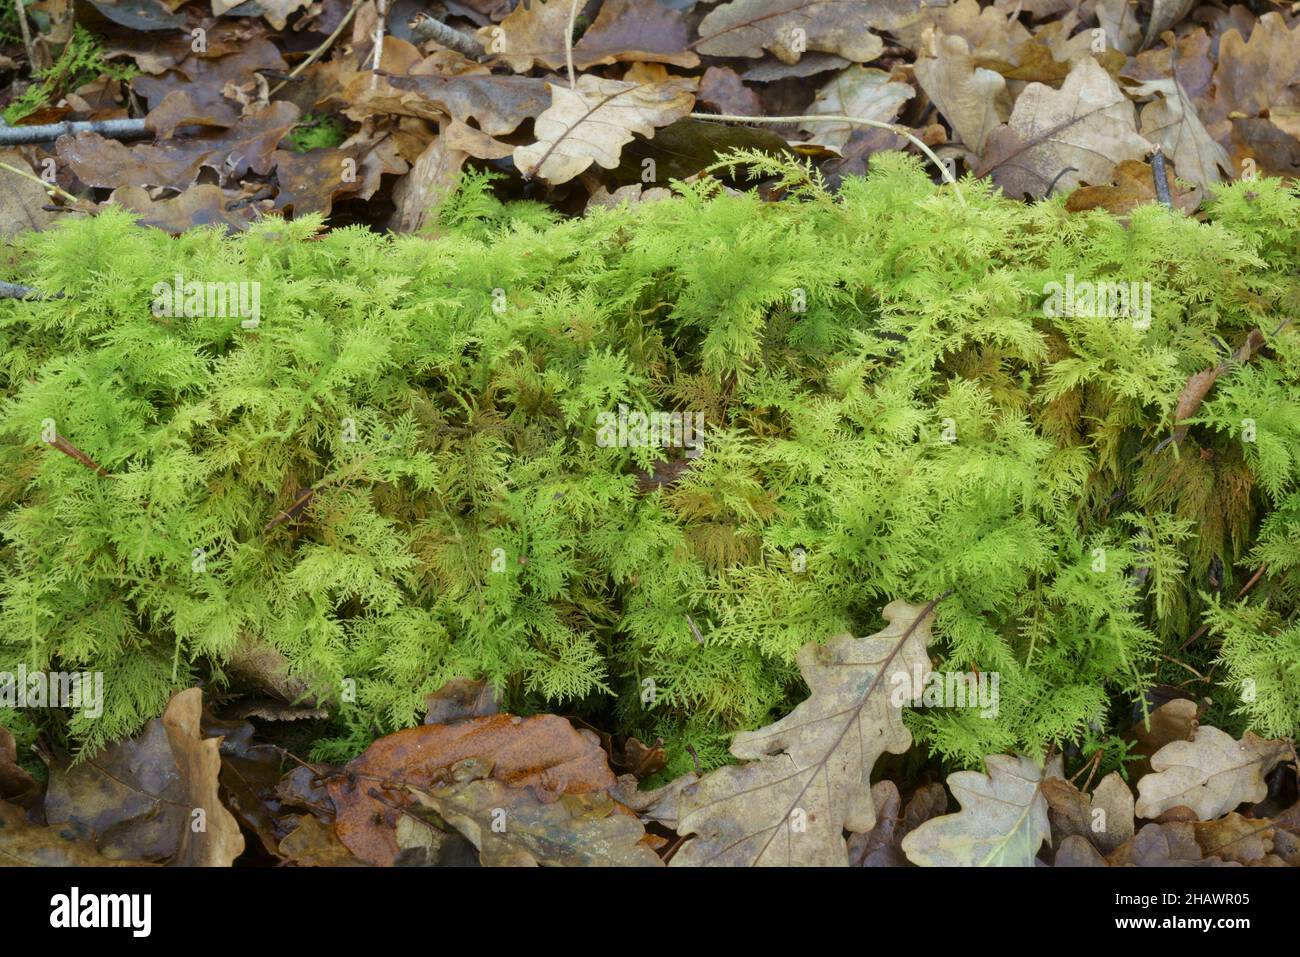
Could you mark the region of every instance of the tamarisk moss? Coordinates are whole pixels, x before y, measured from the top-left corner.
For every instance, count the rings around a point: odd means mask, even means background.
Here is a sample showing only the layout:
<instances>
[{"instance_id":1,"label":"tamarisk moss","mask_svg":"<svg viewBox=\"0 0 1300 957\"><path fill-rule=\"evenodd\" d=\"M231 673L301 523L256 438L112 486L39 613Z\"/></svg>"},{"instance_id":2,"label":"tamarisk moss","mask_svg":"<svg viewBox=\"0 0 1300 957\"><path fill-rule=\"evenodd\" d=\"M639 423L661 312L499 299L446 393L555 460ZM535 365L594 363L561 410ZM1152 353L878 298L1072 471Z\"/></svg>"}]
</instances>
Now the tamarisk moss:
<instances>
[{"instance_id":1,"label":"tamarisk moss","mask_svg":"<svg viewBox=\"0 0 1300 957\"><path fill-rule=\"evenodd\" d=\"M1059 201L1024 206L967 180L963 203L895 153L832 196L797 166L784 170L791 197L773 204L705 182L678 187L675 199L566 220L534 203L503 205L472 175L441 211L434 236L393 238L350 227L319 235L319 219L267 220L234 239L209 229L172 239L116 209L23 239L22 282L66 297L0 305L0 575L0 668L104 670L104 717L70 716L69 735L88 748L136 731L175 690L205 678L220 687L240 647L271 645L337 714L337 732L317 753L338 758L382 731L418 722L425 696L456 675L487 675L514 709L581 713L626 733L664 736L679 769L691 744L707 765L722 762L727 734L761 725L805 695L792 662L804 642L877 630L889 599L934 600L937 668L1001 674L996 720L966 710L917 710L908 718L920 738L954 765L1012 749L1033 755L1128 721L1135 699L1156 681L1185 682L1224 660L1209 684L1190 684L1268 734L1296 733L1300 714L1300 358L1290 317L1300 308L1300 193L1273 180L1225 185L1202 222L1150 205L1122 223L1102 212L1070 216ZM619 408L704 415L704 450L674 481L638 482L638 472L681 451L599 444L597 417ZM260 324L247 330L238 316L154 317L152 288L183 281L260 283ZM1075 280L1151 283L1151 321L1044 313L1045 286ZM1260 328L1269 345L1219 378L1182 442L1166 443L1185 383ZM41 441L46 419L106 475ZM1214 628L1183 654L1176 650L1209 610ZM1262 563L1267 569L1239 602L1234 598Z\"/></svg>"}]
</instances>

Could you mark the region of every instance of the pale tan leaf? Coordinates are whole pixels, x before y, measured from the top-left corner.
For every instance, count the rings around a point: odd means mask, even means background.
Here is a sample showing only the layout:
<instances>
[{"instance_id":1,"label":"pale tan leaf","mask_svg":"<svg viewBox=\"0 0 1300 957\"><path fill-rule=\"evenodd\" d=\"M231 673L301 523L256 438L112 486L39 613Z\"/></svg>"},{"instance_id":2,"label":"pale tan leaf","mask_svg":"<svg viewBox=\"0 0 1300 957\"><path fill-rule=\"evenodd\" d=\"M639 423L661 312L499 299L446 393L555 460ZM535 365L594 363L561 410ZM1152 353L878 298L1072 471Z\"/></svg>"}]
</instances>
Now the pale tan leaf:
<instances>
[{"instance_id":1,"label":"pale tan leaf","mask_svg":"<svg viewBox=\"0 0 1300 957\"><path fill-rule=\"evenodd\" d=\"M941 35L933 46L938 56L918 58L914 67L917 81L952 127L962 143L977 154L982 154L988 134L1005 120L1012 108L1004 77L994 71L976 67L965 39L959 36Z\"/></svg>"},{"instance_id":2,"label":"pale tan leaf","mask_svg":"<svg viewBox=\"0 0 1300 957\"><path fill-rule=\"evenodd\" d=\"M910 861L921 866L1032 866L1041 844L1050 837L1048 803L1043 790L1044 782L1061 777L1061 757L1050 760L1044 768L1025 756L994 755L986 758L987 776L974 771L956 772L948 777L949 788L961 805L962 811L929 820L907 836L902 847Z\"/></svg>"},{"instance_id":3,"label":"pale tan leaf","mask_svg":"<svg viewBox=\"0 0 1300 957\"><path fill-rule=\"evenodd\" d=\"M1140 159L1151 151L1152 144L1137 133L1135 108L1108 73L1090 57L1079 62L1068 75L1059 91L1041 83L1028 84L1017 100L1007 125L1000 126L989 135L981 174L991 173L995 182L1011 195L1041 198L1054 183L1058 191L1068 191L1081 183L1107 183L1116 164L1127 159Z\"/></svg>"},{"instance_id":4,"label":"pale tan leaf","mask_svg":"<svg viewBox=\"0 0 1300 957\"><path fill-rule=\"evenodd\" d=\"M1220 729L1204 726L1199 728L1192 742L1175 741L1168 744L1151 758L1152 771L1138 782L1137 817L1153 819L1169 809L1181 805L1191 808L1202 821L1218 818L1243 803L1259 802L1267 796L1266 774L1291 752L1287 742L1261 739L1248 731L1239 743Z\"/></svg>"},{"instance_id":5,"label":"pale tan leaf","mask_svg":"<svg viewBox=\"0 0 1300 957\"><path fill-rule=\"evenodd\" d=\"M696 835L672 858L672 866L726 865L800 865L847 866L848 858L843 831L869 832L877 823L869 783L872 767L883 752L902 753L911 745L911 735L902 722L902 705L891 701L895 675L928 676L933 604L919 607L897 599L882 610L888 626L874 635L859 639L843 633L821 646L811 642L800 649L796 660L812 694L786 717L762 729L736 735L730 752L747 763L716 769L680 792L678 833Z\"/></svg>"},{"instance_id":6,"label":"pale tan leaf","mask_svg":"<svg viewBox=\"0 0 1300 957\"><path fill-rule=\"evenodd\" d=\"M863 63L876 59L883 51L883 40L869 30L873 17L872 4L836 2L832 0L732 0L715 8L700 23L696 48L700 54L729 57L761 57L766 49L786 64L797 63L804 51L818 51L840 55L851 61Z\"/></svg>"},{"instance_id":7,"label":"pale tan leaf","mask_svg":"<svg viewBox=\"0 0 1300 957\"><path fill-rule=\"evenodd\" d=\"M390 221L390 227L397 232L417 232L456 185L462 169L470 154L448 145L447 137L439 137L430 144L412 167L408 175L399 180L393 191L395 209Z\"/></svg>"},{"instance_id":8,"label":"pale tan leaf","mask_svg":"<svg viewBox=\"0 0 1300 957\"><path fill-rule=\"evenodd\" d=\"M892 79L887 71L854 65L834 75L832 79L817 90L813 104L804 112L810 115L842 115L885 122L893 121L905 103L915 95L914 87ZM840 121L805 122L801 127L809 133L806 142L842 150L858 126Z\"/></svg>"},{"instance_id":9,"label":"pale tan leaf","mask_svg":"<svg viewBox=\"0 0 1300 957\"><path fill-rule=\"evenodd\" d=\"M1131 789L1118 772L1112 772L1101 781L1093 792L1091 804L1094 813L1100 809L1105 815L1095 820L1090 838L1102 854L1109 854L1135 835L1135 802Z\"/></svg>"},{"instance_id":10,"label":"pale tan leaf","mask_svg":"<svg viewBox=\"0 0 1300 957\"><path fill-rule=\"evenodd\" d=\"M514 148L514 161L525 176L536 176L554 184L566 182L584 171L594 162L605 168L617 168L623 146L632 140L634 133L652 137L655 130L685 116L692 109L695 80L681 78L653 84L639 84L601 78L587 74L579 78L575 90L551 83L552 105L535 120L534 131L538 142Z\"/></svg>"},{"instance_id":11,"label":"pale tan leaf","mask_svg":"<svg viewBox=\"0 0 1300 957\"><path fill-rule=\"evenodd\" d=\"M1181 178L1202 186L1210 186L1223 180L1220 170L1231 173L1231 162L1227 151L1210 136L1197 114L1195 106L1174 78L1145 82L1129 91L1135 96L1159 96L1141 109L1140 120L1142 135L1160 145L1164 153L1172 159Z\"/></svg>"}]
</instances>

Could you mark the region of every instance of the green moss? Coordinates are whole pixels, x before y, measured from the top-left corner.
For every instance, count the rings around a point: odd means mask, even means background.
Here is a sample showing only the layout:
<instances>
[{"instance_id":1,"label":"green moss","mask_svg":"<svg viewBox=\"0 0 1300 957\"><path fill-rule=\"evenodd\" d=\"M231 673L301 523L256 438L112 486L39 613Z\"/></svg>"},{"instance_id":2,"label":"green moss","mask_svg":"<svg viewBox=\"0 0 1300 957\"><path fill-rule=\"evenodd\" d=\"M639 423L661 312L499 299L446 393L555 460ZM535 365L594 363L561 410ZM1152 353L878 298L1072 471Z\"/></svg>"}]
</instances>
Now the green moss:
<instances>
[{"instance_id":1,"label":"green moss","mask_svg":"<svg viewBox=\"0 0 1300 957\"><path fill-rule=\"evenodd\" d=\"M455 675L489 676L518 710L554 708L668 744L673 769L721 762L727 734L761 724L803 697L793 655L804 642L880 628L879 609L893 597L939 603L933 652L938 668L1000 673L999 715L919 710L908 719L933 751L957 765L1009 748L1031 753L1111 729L1204 614L1210 569L1234 596L1266 554L1270 571L1244 601L1286 622L1296 613L1294 508L1300 476L1296 334L1287 328L1246 368L1223 376L1184 441L1160 450L1186 380L1257 326L1273 331L1299 304L1300 195L1273 180L1225 186L1204 222L1145 206L1123 224L1103 213L1068 215L1059 201L1026 207L968 180L963 203L892 153L832 198L796 167L786 171L796 195L780 204L691 184L676 199L564 221L536 204L501 205L475 175L441 212L434 237L386 237L351 228L313 237L320 220L264 221L239 238L200 230L173 240L116 210L23 238L27 282L67 298L0 304L0 667L102 669L108 698L102 720L73 715L72 732L91 745L137 730L175 690L205 675L218 684L241 642L269 642L337 709L340 735L320 751L338 758L380 731L417 722L425 695ZM602 416L620 408L703 415L703 452L676 481L652 489L636 473L684 451L602 444ZM1107 316L1044 314L1048 283L1074 280L1151 283L1150 325ZM154 315L150 304L176 276L205 283L259 283L259 323L247 329L239 312ZM1249 718L1271 734L1296 729L1288 691ZM41 441L46 422L108 473L102 476ZM1232 682L1257 658L1234 639ZM1242 442L1241 418L1256 420L1255 441Z\"/></svg>"}]
</instances>

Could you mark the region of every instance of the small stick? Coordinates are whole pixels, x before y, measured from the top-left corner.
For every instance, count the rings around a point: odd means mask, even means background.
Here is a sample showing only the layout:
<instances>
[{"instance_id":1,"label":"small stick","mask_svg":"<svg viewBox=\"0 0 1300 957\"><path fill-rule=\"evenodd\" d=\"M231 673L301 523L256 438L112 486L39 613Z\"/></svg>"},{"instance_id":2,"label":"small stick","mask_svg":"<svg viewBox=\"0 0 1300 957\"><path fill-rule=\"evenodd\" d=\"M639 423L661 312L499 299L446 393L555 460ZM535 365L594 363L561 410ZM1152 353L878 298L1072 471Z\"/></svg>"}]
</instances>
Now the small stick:
<instances>
[{"instance_id":1,"label":"small stick","mask_svg":"<svg viewBox=\"0 0 1300 957\"><path fill-rule=\"evenodd\" d=\"M102 476L111 474L106 469L99 465L85 453L69 442L63 437L56 434L55 439L48 444L52 447L74 459L84 466Z\"/></svg>"},{"instance_id":2,"label":"small stick","mask_svg":"<svg viewBox=\"0 0 1300 957\"><path fill-rule=\"evenodd\" d=\"M0 162L0 168L33 181L43 187L50 196L59 195L68 200L75 205L82 205L82 200L58 186L39 177L28 171L23 170L6 163Z\"/></svg>"},{"instance_id":3,"label":"small stick","mask_svg":"<svg viewBox=\"0 0 1300 957\"><path fill-rule=\"evenodd\" d=\"M577 13L584 0L572 0L568 21L565 33L565 42L566 64L570 88L574 89L576 85L576 78L573 57L573 33L575 28Z\"/></svg>"},{"instance_id":4,"label":"small stick","mask_svg":"<svg viewBox=\"0 0 1300 957\"><path fill-rule=\"evenodd\" d=\"M377 0L377 21L371 69L372 73L372 86L377 84L382 55L384 37L386 29L386 21L388 13L388 0Z\"/></svg>"},{"instance_id":5,"label":"small stick","mask_svg":"<svg viewBox=\"0 0 1300 957\"><path fill-rule=\"evenodd\" d=\"M48 298L40 290L27 286L0 280L0 299L41 300ZM58 292L53 298L62 298L63 294Z\"/></svg>"},{"instance_id":6,"label":"small stick","mask_svg":"<svg viewBox=\"0 0 1300 957\"><path fill-rule=\"evenodd\" d=\"M268 96L276 93L290 81L294 79L328 50L338 38L351 21L364 0L354 0L354 3L333 33L302 62L289 73L286 78L269 91Z\"/></svg>"},{"instance_id":7,"label":"small stick","mask_svg":"<svg viewBox=\"0 0 1300 957\"><path fill-rule=\"evenodd\" d=\"M34 75L41 68L38 62L35 45L32 38L25 11L23 0L14 0L18 20L21 34L28 58L31 71Z\"/></svg>"},{"instance_id":8,"label":"small stick","mask_svg":"<svg viewBox=\"0 0 1300 957\"><path fill-rule=\"evenodd\" d=\"M1161 147L1157 144L1151 155L1151 162L1157 198L1160 202L1168 207L1173 208L1165 161Z\"/></svg>"},{"instance_id":9,"label":"small stick","mask_svg":"<svg viewBox=\"0 0 1300 957\"><path fill-rule=\"evenodd\" d=\"M60 123L0 128L0 145L7 146L51 142L64 135L86 132L93 132L107 137L121 139L147 137L151 135L144 118L131 119L113 119L93 121L66 121Z\"/></svg>"},{"instance_id":10,"label":"small stick","mask_svg":"<svg viewBox=\"0 0 1300 957\"><path fill-rule=\"evenodd\" d=\"M420 12L409 23L413 36L419 42L432 40L447 48L473 59L478 59L485 53L484 48L477 38L454 28L435 18L426 12Z\"/></svg>"}]
</instances>

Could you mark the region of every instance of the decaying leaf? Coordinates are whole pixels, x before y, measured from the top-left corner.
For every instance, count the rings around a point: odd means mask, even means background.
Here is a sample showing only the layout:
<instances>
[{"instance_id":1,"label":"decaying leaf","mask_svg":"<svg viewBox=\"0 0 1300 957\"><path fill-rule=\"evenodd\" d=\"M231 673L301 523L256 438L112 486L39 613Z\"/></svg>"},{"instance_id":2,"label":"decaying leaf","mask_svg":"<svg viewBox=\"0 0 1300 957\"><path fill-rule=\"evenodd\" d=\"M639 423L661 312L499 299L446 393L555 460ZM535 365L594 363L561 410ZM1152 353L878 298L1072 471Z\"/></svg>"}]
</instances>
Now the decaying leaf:
<instances>
[{"instance_id":1,"label":"decaying leaf","mask_svg":"<svg viewBox=\"0 0 1300 957\"><path fill-rule=\"evenodd\" d=\"M410 173L398 183L393 192L395 209L391 222L391 227L400 232L415 232L421 229L428 219L459 181L460 173L470 154L449 146L445 137L439 137L430 144L412 167Z\"/></svg>"},{"instance_id":2,"label":"decaying leaf","mask_svg":"<svg viewBox=\"0 0 1300 957\"><path fill-rule=\"evenodd\" d=\"M51 201L45 188L32 178L19 175L0 167L0 237L8 237L23 231L44 229L50 225L58 214L44 209ZM17 150L2 150L0 154L0 161L21 171L31 173L31 167Z\"/></svg>"},{"instance_id":3,"label":"decaying leaf","mask_svg":"<svg viewBox=\"0 0 1300 957\"><path fill-rule=\"evenodd\" d=\"M835 54L857 63L866 63L878 58L883 50L883 41L869 30L873 17L872 5L864 3L834 3L823 0L732 0L715 8L701 21L696 49L702 54L727 57L761 57L766 49L783 62L791 64L798 62L804 51L818 51Z\"/></svg>"},{"instance_id":4,"label":"decaying leaf","mask_svg":"<svg viewBox=\"0 0 1300 957\"><path fill-rule=\"evenodd\" d=\"M1194 701L1184 698L1178 698L1166 702L1151 712L1145 720L1139 721L1121 736L1131 744L1130 754L1139 756L1140 760L1130 763L1128 767L1134 779L1139 779L1151 771L1150 758L1171 741L1191 741L1196 733L1199 708Z\"/></svg>"},{"instance_id":5,"label":"decaying leaf","mask_svg":"<svg viewBox=\"0 0 1300 957\"><path fill-rule=\"evenodd\" d=\"M15 737L5 728L0 725L0 800L10 800L22 805L26 797L37 788L36 781L19 765Z\"/></svg>"},{"instance_id":6,"label":"decaying leaf","mask_svg":"<svg viewBox=\"0 0 1300 957\"><path fill-rule=\"evenodd\" d=\"M555 715L538 715L527 718L499 714L446 725L425 725L400 731L380 739L327 782L327 789L336 809L336 830L343 843L361 859L380 866L390 865L399 849L394 835L398 818L413 799L407 789L432 794L440 782L452 781L452 767L471 758L483 763L487 770L481 774L512 788L532 787L539 800L555 801L560 796L606 791L616 783L596 736L575 730L569 722ZM484 787L471 792L480 796Z\"/></svg>"},{"instance_id":7,"label":"decaying leaf","mask_svg":"<svg viewBox=\"0 0 1300 957\"><path fill-rule=\"evenodd\" d=\"M0 867L104 867L149 866L147 862L109 858L100 854L93 842L81 836L75 828L65 825L40 826L29 823L22 809L5 801L0 801Z\"/></svg>"},{"instance_id":8,"label":"decaying leaf","mask_svg":"<svg viewBox=\"0 0 1300 957\"><path fill-rule=\"evenodd\" d=\"M1109 856L1108 861L1113 866L1161 867L1170 866L1186 866L1205 867L1238 865L1225 863L1221 858L1215 857L1206 858L1196 840L1193 824L1185 823L1151 823L1146 825L1131 839Z\"/></svg>"},{"instance_id":9,"label":"decaying leaf","mask_svg":"<svg viewBox=\"0 0 1300 957\"><path fill-rule=\"evenodd\" d=\"M1136 132L1135 107L1105 70L1090 58L1080 62L1070 72L1059 91L1040 83L1030 83L1017 99L1008 123L993 130L987 141L987 150L979 176L988 173L1009 195L1042 198L1053 185L1059 191L1068 191L1082 182L1096 184L1109 182L1115 164L1127 159L1140 159L1151 151L1151 144Z\"/></svg>"},{"instance_id":10,"label":"decaying leaf","mask_svg":"<svg viewBox=\"0 0 1300 957\"><path fill-rule=\"evenodd\" d=\"M903 850L912 862L922 866L1033 866L1041 844L1050 837L1048 806L1043 783L1062 776L1060 756L1050 760L1044 768L1025 756L994 755L986 758L987 776L974 771L957 772L948 777L949 788L961 805L962 811L927 821L904 839Z\"/></svg>"},{"instance_id":11,"label":"decaying leaf","mask_svg":"<svg viewBox=\"0 0 1300 957\"><path fill-rule=\"evenodd\" d=\"M907 834L926 821L944 812L947 806L947 793L941 784L933 783L917 789L903 811L897 786L891 781L885 780L872 785L872 793L877 823L869 833L850 833L848 840L850 865L869 867L903 867L911 865L902 850L901 843Z\"/></svg>"},{"instance_id":12,"label":"decaying leaf","mask_svg":"<svg viewBox=\"0 0 1300 957\"><path fill-rule=\"evenodd\" d=\"M1157 96L1154 100L1143 107L1140 114L1141 134L1159 145L1174 162L1181 177L1202 186L1209 186L1222 180L1222 172L1231 173L1230 159L1226 150L1211 137L1199 118L1194 104L1174 78L1146 82L1134 88L1131 93L1137 96Z\"/></svg>"},{"instance_id":13,"label":"decaying leaf","mask_svg":"<svg viewBox=\"0 0 1300 957\"><path fill-rule=\"evenodd\" d=\"M487 866L663 866L657 854L644 840L645 830L635 815L618 805L605 790L563 795L557 800L542 800L534 787L512 787L493 777L490 763L471 758L450 768L450 783L411 792L420 804L432 809L480 849L482 863Z\"/></svg>"},{"instance_id":14,"label":"decaying leaf","mask_svg":"<svg viewBox=\"0 0 1300 957\"><path fill-rule=\"evenodd\" d=\"M1192 823L1194 835L1206 858L1215 857L1245 865L1262 864L1273 849L1273 840L1276 829L1271 821L1249 818L1233 812L1217 820Z\"/></svg>"},{"instance_id":15,"label":"decaying leaf","mask_svg":"<svg viewBox=\"0 0 1300 957\"><path fill-rule=\"evenodd\" d=\"M737 735L731 746L732 754L748 763L716 769L681 791L678 833L696 835L672 858L672 865L848 865L844 831L869 832L877 823L868 781L872 767L883 752L901 753L911 745L911 735L901 721L902 707L891 702L891 675L928 675L933 604L919 607L897 599L882 610L888 627L864 639L841 634L821 646L811 642L800 649L796 661L812 695L786 717L762 729Z\"/></svg>"},{"instance_id":16,"label":"decaying leaf","mask_svg":"<svg viewBox=\"0 0 1300 957\"><path fill-rule=\"evenodd\" d=\"M1081 212L1092 209L1104 209L1117 216L1127 215L1137 206L1158 202L1153 170L1149 164L1134 160L1126 160L1116 165L1113 174L1113 184L1079 187L1070 194L1066 201L1066 209L1072 212ZM1199 206L1203 198L1203 190L1181 186L1170 175L1169 184L1173 206L1189 214Z\"/></svg>"},{"instance_id":17,"label":"decaying leaf","mask_svg":"<svg viewBox=\"0 0 1300 957\"><path fill-rule=\"evenodd\" d=\"M539 177L553 184L566 182L585 170L594 162L608 169L618 167L622 146L632 140L634 133L652 137L655 130L685 116L693 105L694 80L674 79L659 83L639 84L599 78L588 74L580 78L575 89L551 83L552 105L537 118L534 127L537 142L514 149L514 162L525 175Z\"/></svg>"},{"instance_id":18,"label":"decaying leaf","mask_svg":"<svg viewBox=\"0 0 1300 957\"><path fill-rule=\"evenodd\" d=\"M137 738L123 741L77 763L62 761L51 768L45 805L46 819L53 824L66 824L77 837L93 841L100 852L108 858L162 861L191 866L228 866L245 848L238 823L219 801L220 739L201 737L202 691L196 687L174 695L162 717L151 721Z\"/></svg>"},{"instance_id":19,"label":"decaying leaf","mask_svg":"<svg viewBox=\"0 0 1300 957\"><path fill-rule=\"evenodd\" d=\"M1150 759L1153 770L1138 781L1137 816L1150 819L1177 805L1190 807L1202 821L1218 818L1243 803L1259 802L1269 791L1263 777L1291 752L1287 742L1264 740L1247 731L1240 743L1218 728L1201 726L1191 742L1175 741L1165 746Z\"/></svg>"}]
</instances>

